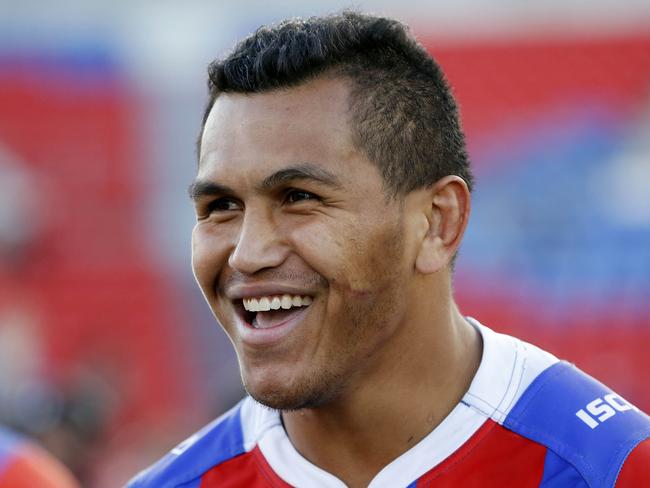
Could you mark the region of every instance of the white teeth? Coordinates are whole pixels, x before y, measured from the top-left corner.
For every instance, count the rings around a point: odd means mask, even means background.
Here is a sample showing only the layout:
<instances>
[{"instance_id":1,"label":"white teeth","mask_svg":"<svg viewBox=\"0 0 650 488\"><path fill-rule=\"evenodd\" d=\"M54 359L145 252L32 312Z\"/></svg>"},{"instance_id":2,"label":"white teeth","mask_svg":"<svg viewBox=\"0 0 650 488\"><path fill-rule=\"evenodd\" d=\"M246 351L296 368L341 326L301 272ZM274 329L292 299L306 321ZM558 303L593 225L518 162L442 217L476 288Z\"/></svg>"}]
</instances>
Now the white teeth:
<instances>
[{"instance_id":1,"label":"white teeth","mask_svg":"<svg viewBox=\"0 0 650 488\"><path fill-rule=\"evenodd\" d=\"M271 304L269 298L265 297L262 297L259 301L258 311L267 311L271 309Z\"/></svg>"},{"instance_id":2,"label":"white teeth","mask_svg":"<svg viewBox=\"0 0 650 488\"><path fill-rule=\"evenodd\" d=\"M286 294L279 296L267 296L256 298L247 298L243 299L243 304L246 311L253 312L274 310L278 310L281 308L287 310L296 307L309 306L313 301L312 297L308 296L301 296L297 295L293 296Z\"/></svg>"}]
</instances>

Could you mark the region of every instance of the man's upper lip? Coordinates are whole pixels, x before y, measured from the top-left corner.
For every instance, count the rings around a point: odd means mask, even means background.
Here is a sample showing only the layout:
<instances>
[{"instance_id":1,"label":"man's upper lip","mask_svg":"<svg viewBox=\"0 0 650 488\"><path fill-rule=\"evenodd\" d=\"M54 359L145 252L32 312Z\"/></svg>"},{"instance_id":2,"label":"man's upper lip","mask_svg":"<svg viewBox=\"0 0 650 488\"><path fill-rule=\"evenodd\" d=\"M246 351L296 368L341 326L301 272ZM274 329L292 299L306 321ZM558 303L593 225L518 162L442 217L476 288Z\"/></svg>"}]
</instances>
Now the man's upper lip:
<instances>
[{"instance_id":1,"label":"man's upper lip","mask_svg":"<svg viewBox=\"0 0 650 488\"><path fill-rule=\"evenodd\" d=\"M255 284L238 284L228 287L225 291L225 295L228 299L233 300L265 296L286 295L314 296L314 292L304 287L293 285L269 283L259 283Z\"/></svg>"}]
</instances>

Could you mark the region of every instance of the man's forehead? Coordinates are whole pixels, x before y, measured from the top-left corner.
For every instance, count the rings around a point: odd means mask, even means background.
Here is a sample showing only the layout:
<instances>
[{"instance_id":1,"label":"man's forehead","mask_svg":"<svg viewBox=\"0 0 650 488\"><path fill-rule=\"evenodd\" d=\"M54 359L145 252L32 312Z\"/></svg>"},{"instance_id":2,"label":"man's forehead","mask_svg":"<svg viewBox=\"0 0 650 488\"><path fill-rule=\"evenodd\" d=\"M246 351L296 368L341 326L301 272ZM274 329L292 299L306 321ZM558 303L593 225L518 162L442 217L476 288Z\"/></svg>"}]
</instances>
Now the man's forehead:
<instances>
[{"instance_id":1,"label":"man's forehead","mask_svg":"<svg viewBox=\"0 0 650 488\"><path fill-rule=\"evenodd\" d=\"M223 93L218 96L207 118L202 137L201 152L210 151L212 143L219 142L220 138L215 136L226 132L231 135L240 135L244 131L268 132L274 130L297 131L322 128L330 130L347 131L349 114L349 82L343 78L320 77L293 87L276 89L259 93Z\"/></svg>"},{"instance_id":2,"label":"man's forehead","mask_svg":"<svg viewBox=\"0 0 650 488\"><path fill-rule=\"evenodd\" d=\"M224 165L236 169L291 165L307 162L316 163L345 159L356 150L352 143L348 120L348 87L341 79L315 79L297 87L255 94L225 93L218 97L207 119L201 142L199 172L223 169Z\"/></svg>"}]
</instances>

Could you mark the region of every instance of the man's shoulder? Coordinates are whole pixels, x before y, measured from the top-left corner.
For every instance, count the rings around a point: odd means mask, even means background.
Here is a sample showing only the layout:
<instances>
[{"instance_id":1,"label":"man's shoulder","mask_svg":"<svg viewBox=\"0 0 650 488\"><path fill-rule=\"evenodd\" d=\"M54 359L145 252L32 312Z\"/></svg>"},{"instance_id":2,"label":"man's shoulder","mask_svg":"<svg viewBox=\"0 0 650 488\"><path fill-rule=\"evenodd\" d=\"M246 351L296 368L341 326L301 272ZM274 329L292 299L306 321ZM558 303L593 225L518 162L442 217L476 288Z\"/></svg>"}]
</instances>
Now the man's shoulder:
<instances>
[{"instance_id":1,"label":"man's shoulder","mask_svg":"<svg viewBox=\"0 0 650 488\"><path fill-rule=\"evenodd\" d=\"M546 461L545 476L573 476L581 478L590 486L613 486L622 468L626 466L628 457L632 460L641 457L648 462L650 454L646 439L650 438L650 417L628 402L606 386L567 362L558 362L540 373L522 395L503 422L504 427L547 447L548 453ZM639 467L637 472L642 475Z\"/></svg>"},{"instance_id":2,"label":"man's shoulder","mask_svg":"<svg viewBox=\"0 0 650 488\"><path fill-rule=\"evenodd\" d=\"M127 484L128 488L143 488L147 487L166 488L185 486L194 486L204 473L218 465L236 457L245 452L244 433L242 423L242 408L250 400L246 399L240 402L233 408L175 447L155 464L141 472Z\"/></svg>"}]
</instances>

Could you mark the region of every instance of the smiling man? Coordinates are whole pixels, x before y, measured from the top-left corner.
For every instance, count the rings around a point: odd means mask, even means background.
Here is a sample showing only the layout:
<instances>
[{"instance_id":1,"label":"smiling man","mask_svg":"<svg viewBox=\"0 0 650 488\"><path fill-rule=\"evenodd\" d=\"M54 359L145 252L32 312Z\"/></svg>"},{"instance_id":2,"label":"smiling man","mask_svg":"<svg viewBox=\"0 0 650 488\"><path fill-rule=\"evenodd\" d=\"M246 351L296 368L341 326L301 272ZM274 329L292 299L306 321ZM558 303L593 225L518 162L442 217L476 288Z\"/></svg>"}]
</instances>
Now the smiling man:
<instances>
[{"instance_id":1,"label":"smiling man","mask_svg":"<svg viewBox=\"0 0 650 488\"><path fill-rule=\"evenodd\" d=\"M198 176L189 189L198 215L192 243L194 273L206 300L235 347L248 397L131 482L133 487L209 487L604 486L637 486L650 480L650 419L625 400L572 366L531 345L493 331L460 313L452 298L451 269L468 221L472 180L455 104L439 67L399 22L353 12L261 28L209 68L210 97L199 142Z\"/></svg>"}]
</instances>

